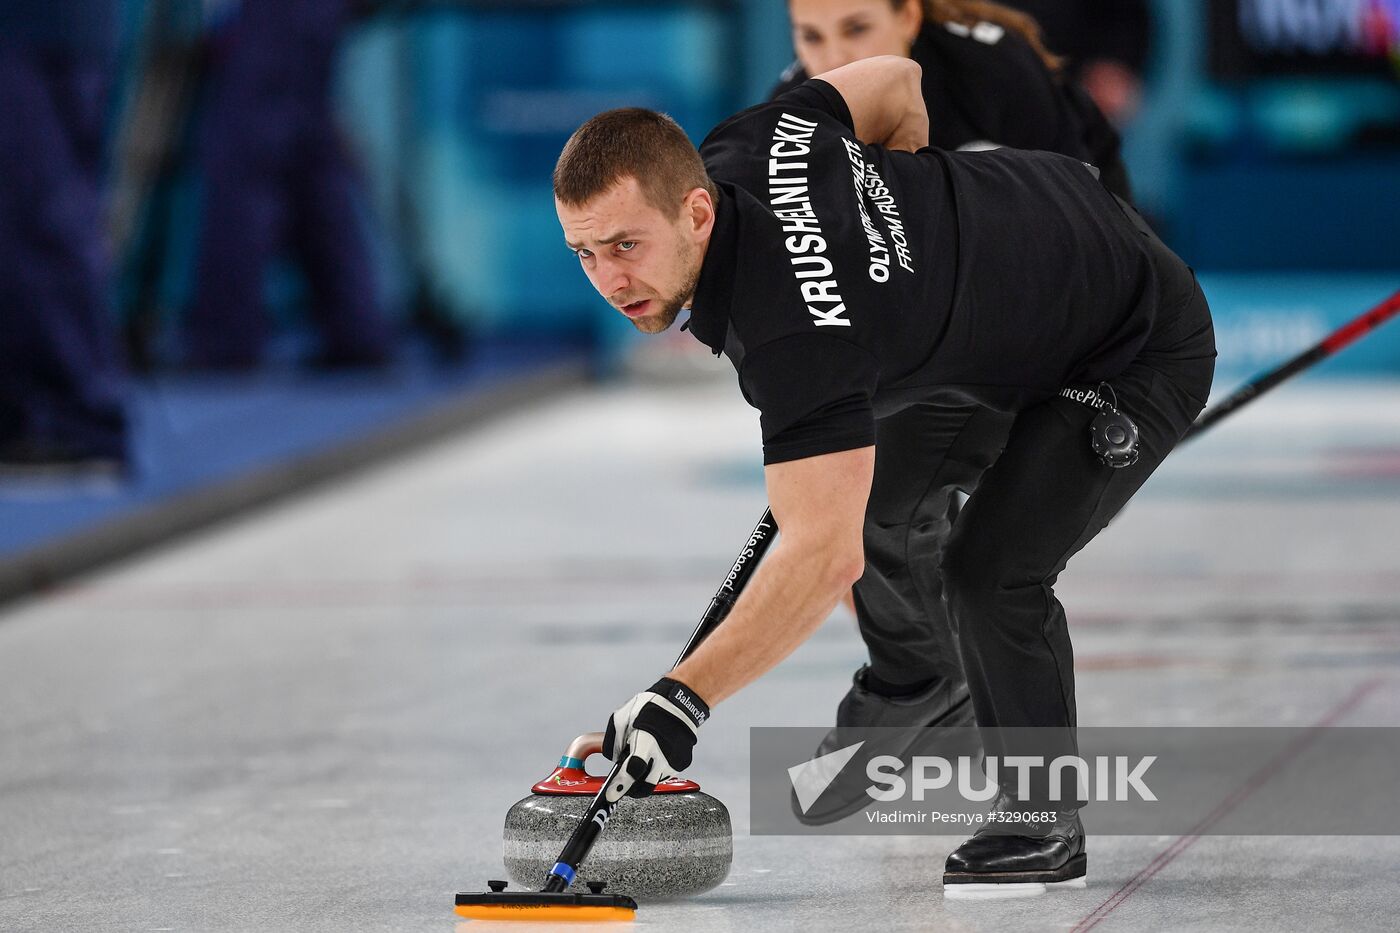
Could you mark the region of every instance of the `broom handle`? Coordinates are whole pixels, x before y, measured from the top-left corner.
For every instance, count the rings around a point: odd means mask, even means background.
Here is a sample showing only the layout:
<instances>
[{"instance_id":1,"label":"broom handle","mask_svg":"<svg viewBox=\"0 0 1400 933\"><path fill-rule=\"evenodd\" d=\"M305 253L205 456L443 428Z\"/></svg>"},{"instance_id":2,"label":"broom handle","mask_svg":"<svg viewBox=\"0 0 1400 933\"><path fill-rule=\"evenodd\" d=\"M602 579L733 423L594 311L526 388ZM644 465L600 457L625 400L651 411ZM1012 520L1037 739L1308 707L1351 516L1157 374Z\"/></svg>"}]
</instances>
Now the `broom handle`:
<instances>
[{"instance_id":1,"label":"broom handle","mask_svg":"<svg viewBox=\"0 0 1400 933\"><path fill-rule=\"evenodd\" d=\"M692 633L686 646L678 657L673 667L677 666L691 654L706 637L725 619L750 579L757 565L767 551L778 528L770 510L766 509L762 517L753 529L745 546L736 559L727 577L715 594L700 621Z\"/></svg>"},{"instance_id":2,"label":"broom handle","mask_svg":"<svg viewBox=\"0 0 1400 933\"><path fill-rule=\"evenodd\" d=\"M575 878L578 870L633 781L622 773L626 756L619 756L597 794L571 834L547 878L543 893L560 893L566 891ZM754 528L724 581L715 594L676 662L678 664L692 653L698 646L727 616L770 546L778 529L770 508L766 510Z\"/></svg>"},{"instance_id":3,"label":"broom handle","mask_svg":"<svg viewBox=\"0 0 1400 933\"><path fill-rule=\"evenodd\" d=\"M1256 377L1199 417L1182 438L1183 442L1208 429L1217 422L1298 373L1333 355L1400 312L1400 292L1396 292L1387 299L1356 318L1343 325L1316 344L1280 365Z\"/></svg>"}]
</instances>

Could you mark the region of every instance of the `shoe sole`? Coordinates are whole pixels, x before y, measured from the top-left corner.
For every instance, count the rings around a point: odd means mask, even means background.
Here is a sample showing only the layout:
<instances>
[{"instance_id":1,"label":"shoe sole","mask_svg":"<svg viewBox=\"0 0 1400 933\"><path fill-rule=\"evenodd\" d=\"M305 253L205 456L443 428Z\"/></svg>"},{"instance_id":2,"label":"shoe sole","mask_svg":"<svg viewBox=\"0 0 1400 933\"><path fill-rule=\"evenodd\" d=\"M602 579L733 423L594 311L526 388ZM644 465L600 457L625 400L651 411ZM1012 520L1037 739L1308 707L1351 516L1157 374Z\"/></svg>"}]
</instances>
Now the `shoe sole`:
<instances>
[{"instance_id":1,"label":"shoe sole","mask_svg":"<svg viewBox=\"0 0 1400 933\"><path fill-rule=\"evenodd\" d=\"M847 802L836 810L815 815L810 812L803 814L794 793L789 793L792 812L799 822L807 826L816 826L829 825L868 808L875 801L866 795ZM926 728L954 728L975 725L975 719L970 718L965 722L950 724L946 721L964 713L970 717L971 711L971 700L970 695L951 707L935 721L929 723Z\"/></svg>"},{"instance_id":2,"label":"shoe sole","mask_svg":"<svg viewBox=\"0 0 1400 933\"><path fill-rule=\"evenodd\" d=\"M1081 854L1070 860L1058 870L1041 872L973 873L944 873L944 899L982 900L1039 896L1051 889L1083 889L1087 887L1087 855Z\"/></svg>"}]
</instances>

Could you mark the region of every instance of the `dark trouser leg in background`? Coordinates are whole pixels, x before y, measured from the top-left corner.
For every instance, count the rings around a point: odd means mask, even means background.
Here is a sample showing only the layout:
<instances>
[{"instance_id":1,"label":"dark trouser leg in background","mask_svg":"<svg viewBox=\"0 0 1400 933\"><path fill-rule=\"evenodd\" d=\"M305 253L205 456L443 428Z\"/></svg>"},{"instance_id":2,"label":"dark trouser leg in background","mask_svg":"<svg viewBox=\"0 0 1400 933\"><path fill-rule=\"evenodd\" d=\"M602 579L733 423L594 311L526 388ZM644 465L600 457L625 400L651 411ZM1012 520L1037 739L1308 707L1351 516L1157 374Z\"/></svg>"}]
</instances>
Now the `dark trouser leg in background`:
<instances>
[{"instance_id":1,"label":"dark trouser leg in background","mask_svg":"<svg viewBox=\"0 0 1400 933\"><path fill-rule=\"evenodd\" d=\"M293 242L311 290L310 316L322 337L323 347L320 359L326 365L377 365L388 361L394 339L382 308L363 217L356 210L356 197L363 187L334 126L328 104L324 113L317 115L299 154L293 191Z\"/></svg>"},{"instance_id":2,"label":"dark trouser leg in background","mask_svg":"<svg viewBox=\"0 0 1400 933\"><path fill-rule=\"evenodd\" d=\"M243 9L220 41L209 68L207 100L199 146L204 187L193 291L184 326L188 363L195 368L247 370L258 365L272 329L263 300L266 268L285 242L289 211L287 188L290 156L297 145L299 108L295 73L282 64L285 73L280 75L268 61L276 61L277 47L265 48L262 34L247 22L253 13Z\"/></svg>"},{"instance_id":3,"label":"dark trouser leg in background","mask_svg":"<svg viewBox=\"0 0 1400 933\"><path fill-rule=\"evenodd\" d=\"M186 326L190 362L196 366L242 369L256 365L272 332L263 301L265 272L271 260L288 247L303 266L311 292L311 318L325 339L325 363L380 363L386 358L390 332L379 305L365 235L352 204L358 182L335 129L331 101L336 47L350 14L348 0L244 0L222 39L209 75L210 97L202 144L206 191L194 295Z\"/></svg>"},{"instance_id":4,"label":"dark trouser leg in background","mask_svg":"<svg viewBox=\"0 0 1400 933\"><path fill-rule=\"evenodd\" d=\"M0 121L0 444L47 449L57 456L124 458L126 449L125 370L119 353L109 295L109 266L102 231L99 189L100 163L112 64L104 60L38 50L0 39L0 83L6 114Z\"/></svg>"}]
</instances>

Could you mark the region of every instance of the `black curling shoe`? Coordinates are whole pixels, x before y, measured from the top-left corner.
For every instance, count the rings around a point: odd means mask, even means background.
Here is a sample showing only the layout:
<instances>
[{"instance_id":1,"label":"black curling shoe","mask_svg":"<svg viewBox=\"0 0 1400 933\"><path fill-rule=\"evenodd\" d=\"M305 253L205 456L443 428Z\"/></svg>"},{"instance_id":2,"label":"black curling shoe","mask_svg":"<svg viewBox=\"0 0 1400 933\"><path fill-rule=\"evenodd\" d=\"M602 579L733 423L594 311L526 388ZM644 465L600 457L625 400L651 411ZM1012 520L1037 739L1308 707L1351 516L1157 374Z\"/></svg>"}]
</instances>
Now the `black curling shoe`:
<instances>
[{"instance_id":1,"label":"black curling shoe","mask_svg":"<svg viewBox=\"0 0 1400 933\"><path fill-rule=\"evenodd\" d=\"M945 899L975 899L1034 896L1053 888L1085 888L1087 861L1083 826L1076 810L1059 811L1055 823L1036 828L1036 835L1012 835L989 828L980 831L957 848L947 859L943 878Z\"/></svg>"}]
</instances>

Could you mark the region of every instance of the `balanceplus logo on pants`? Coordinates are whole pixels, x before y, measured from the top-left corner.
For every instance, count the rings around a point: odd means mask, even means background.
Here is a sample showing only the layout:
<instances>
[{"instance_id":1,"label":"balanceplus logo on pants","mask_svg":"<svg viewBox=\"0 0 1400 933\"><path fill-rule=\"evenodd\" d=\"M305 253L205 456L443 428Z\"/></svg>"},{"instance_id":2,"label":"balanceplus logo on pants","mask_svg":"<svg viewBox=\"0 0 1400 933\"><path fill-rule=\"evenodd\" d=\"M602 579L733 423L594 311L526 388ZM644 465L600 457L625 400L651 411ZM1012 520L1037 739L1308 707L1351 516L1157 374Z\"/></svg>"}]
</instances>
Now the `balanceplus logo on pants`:
<instances>
[{"instance_id":1,"label":"balanceplus logo on pants","mask_svg":"<svg viewBox=\"0 0 1400 933\"><path fill-rule=\"evenodd\" d=\"M750 826L755 835L870 834L941 834L986 830L1032 835L1061 811L1078 809L1093 835L1235 835L1400 835L1400 808L1394 805L1394 774L1400 771L1400 728L1176 727L1048 729L904 728L755 728L750 730Z\"/></svg>"}]
</instances>

